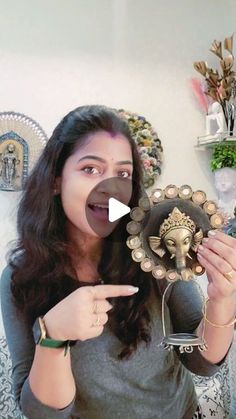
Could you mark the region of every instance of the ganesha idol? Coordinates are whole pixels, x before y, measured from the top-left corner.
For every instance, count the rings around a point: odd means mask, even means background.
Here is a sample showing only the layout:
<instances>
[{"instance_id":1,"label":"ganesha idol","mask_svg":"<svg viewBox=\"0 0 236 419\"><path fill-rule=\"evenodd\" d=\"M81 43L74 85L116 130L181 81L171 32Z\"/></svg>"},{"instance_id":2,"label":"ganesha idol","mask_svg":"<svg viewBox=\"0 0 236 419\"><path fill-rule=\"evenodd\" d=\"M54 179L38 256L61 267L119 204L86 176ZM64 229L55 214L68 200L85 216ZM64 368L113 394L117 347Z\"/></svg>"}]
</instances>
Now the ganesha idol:
<instances>
[{"instance_id":1,"label":"ganesha idol","mask_svg":"<svg viewBox=\"0 0 236 419\"><path fill-rule=\"evenodd\" d=\"M132 251L131 255L134 261L141 263L141 269L147 272L151 271L153 276L157 279L165 279L170 282L178 280L188 281L199 275L204 274L204 269L199 263L197 259L197 250L207 232L212 229L221 229L224 225L224 216L220 212L215 202L208 200L204 191L198 190L193 192L190 186L184 185L179 188L174 185L168 185L164 190L155 188L150 197L141 198L138 207L133 208L130 215L133 221L130 221L127 226L127 231L132 235L127 238L127 245Z\"/></svg>"},{"instance_id":2,"label":"ganesha idol","mask_svg":"<svg viewBox=\"0 0 236 419\"><path fill-rule=\"evenodd\" d=\"M174 185L169 185L164 189L154 189L150 197L144 197L139 200L139 206L132 209L130 215L132 220L127 225L127 230L130 235L127 240L127 245L131 250L131 255L133 260L140 263L141 269L146 272L150 272L155 279L165 284L165 289L178 280L189 281L204 273L204 269L198 261L197 256L198 247L210 229L224 229L225 217L219 210L215 202L207 199L205 192L201 190L193 191L189 184L178 187ZM163 324L164 339L166 346L180 345L182 351L192 350L192 346L197 346L201 350L206 350L204 340L195 335L182 334L165 336L165 328Z\"/></svg>"}]
</instances>

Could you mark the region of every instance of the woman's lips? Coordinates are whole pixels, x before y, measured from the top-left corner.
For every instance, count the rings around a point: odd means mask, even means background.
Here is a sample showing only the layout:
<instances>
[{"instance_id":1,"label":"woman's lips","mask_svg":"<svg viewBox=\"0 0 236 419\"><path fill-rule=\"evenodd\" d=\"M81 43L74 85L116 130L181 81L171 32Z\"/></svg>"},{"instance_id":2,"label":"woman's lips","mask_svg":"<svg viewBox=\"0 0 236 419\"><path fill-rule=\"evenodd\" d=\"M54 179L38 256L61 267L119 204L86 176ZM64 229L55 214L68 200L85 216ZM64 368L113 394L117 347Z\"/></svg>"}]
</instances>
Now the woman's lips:
<instances>
[{"instance_id":1,"label":"woman's lips","mask_svg":"<svg viewBox=\"0 0 236 419\"><path fill-rule=\"evenodd\" d=\"M93 216L95 218L98 220L103 221L108 221L109 212L108 210L108 206L107 208L98 206L94 204L88 204L88 209L89 207L90 212Z\"/></svg>"}]
</instances>

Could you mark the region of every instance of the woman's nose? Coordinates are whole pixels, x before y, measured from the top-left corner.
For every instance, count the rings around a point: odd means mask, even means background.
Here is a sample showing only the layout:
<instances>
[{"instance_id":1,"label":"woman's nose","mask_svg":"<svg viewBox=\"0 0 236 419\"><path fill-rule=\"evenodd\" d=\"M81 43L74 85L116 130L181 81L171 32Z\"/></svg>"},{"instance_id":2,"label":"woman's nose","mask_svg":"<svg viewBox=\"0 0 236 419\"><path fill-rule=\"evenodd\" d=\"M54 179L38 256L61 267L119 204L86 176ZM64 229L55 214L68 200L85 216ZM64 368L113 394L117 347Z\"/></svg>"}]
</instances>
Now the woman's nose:
<instances>
[{"instance_id":1,"label":"woman's nose","mask_svg":"<svg viewBox=\"0 0 236 419\"><path fill-rule=\"evenodd\" d=\"M121 179L112 177L110 178L105 179L99 183L97 187L97 191L101 193L105 193L108 195L118 197L116 196L120 195L121 189L120 180Z\"/></svg>"},{"instance_id":2,"label":"woman's nose","mask_svg":"<svg viewBox=\"0 0 236 419\"><path fill-rule=\"evenodd\" d=\"M132 187L132 183L129 179L125 179L117 177L111 177L113 178L108 178L98 183L97 188L96 188L98 193L106 194L108 197L113 197L125 203L125 202L129 202L130 197L131 195Z\"/></svg>"}]
</instances>

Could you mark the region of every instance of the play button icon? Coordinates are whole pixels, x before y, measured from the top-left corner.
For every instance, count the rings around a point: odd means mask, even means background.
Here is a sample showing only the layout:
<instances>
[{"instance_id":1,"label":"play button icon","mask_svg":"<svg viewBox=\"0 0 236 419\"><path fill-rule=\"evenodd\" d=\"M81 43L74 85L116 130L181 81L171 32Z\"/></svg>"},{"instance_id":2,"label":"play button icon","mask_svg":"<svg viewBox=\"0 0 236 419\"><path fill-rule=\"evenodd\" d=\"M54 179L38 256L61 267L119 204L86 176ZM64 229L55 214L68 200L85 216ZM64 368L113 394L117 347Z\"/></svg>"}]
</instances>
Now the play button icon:
<instances>
[{"instance_id":1,"label":"play button icon","mask_svg":"<svg viewBox=\"0 0 236 419\"><path fill-rule=\"evenodd\" d=\"M132 209L138 205L139 198L137 194L137 187L134 179L119 177L111 177L97 183L90 191L87 196L85 208L85 213L88 231L97 237L106 238L111 238L112 241L126 241L127 235L126 226L131 220L129 213L131 213ZM142 197L146 197L145 193L142 193Z\"/></svg>"},{"instance_id":2,"label":"play button icon","mask_svg":"<svg viewBox=\"0 0 236 419\"><path fill-rule=\"evenodd\" d=\"M109 198L108 218L111 223L119 219L129 213L130 213L130 208L126 205L114 198Z\"/></svg>"},{"instance_id":3,"label":"play button icon","mask_svg":"<svg viewBox=\"0 0 236 419\"><path fill-rule=\"evenodd\" d=\"M120 219L130 212L129 204L132 196L132 182L130 178L112 177L97 183L95 187L89 192L86 202L86 209L85 207L87 221L90 228L96 236L103 237L108 237L120 222Z\"/></svg>"}]
</instances>

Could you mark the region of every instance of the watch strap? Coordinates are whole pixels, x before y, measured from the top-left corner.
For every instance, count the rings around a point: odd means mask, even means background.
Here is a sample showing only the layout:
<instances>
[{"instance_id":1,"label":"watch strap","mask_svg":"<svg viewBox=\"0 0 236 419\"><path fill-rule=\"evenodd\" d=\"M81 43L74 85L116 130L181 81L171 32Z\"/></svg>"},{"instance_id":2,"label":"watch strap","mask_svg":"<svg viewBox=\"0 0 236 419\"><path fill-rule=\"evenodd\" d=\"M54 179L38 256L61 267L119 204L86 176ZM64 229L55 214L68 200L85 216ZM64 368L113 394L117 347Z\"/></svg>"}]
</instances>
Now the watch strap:
<instances>
[{"instance_id":1,"label":"watch strap","mask_svg":"<svg viewBox=\"0 0 236 419\"><path fill-rule=\"evenodd\" d=\"M65 348L64 352L64 356L66 356L69 350L71 345L70 344L71 341L70 340L64 341L60 341L48 338L44 338L39 344L40 346L52 348Z\"/></svg>"},{"instance_id":2,"label":"watch strap","mask_svg":"<svg viewBox=\"0 0 236 419\"><path fill-rule=\"evenodd\" d=\"M38 317L35 323L37 328L40 328L41 333L41 337L39 339L36 343L37 344L44 347L53 348L65 348L64 356L65 354L65 357L70 347L71 346L76 343L76 341L64 340L66 341L61 340L57 340L53 339L48 336L47 337L47 332L45 323L43 317Z\"/></svg>"},{"instance_id":3,"label":"watch strap","mask_svg":"<svg viewBox=\"0 0 236 419\"><path fill-rule=\"evenodd\" d=\"M42 346L56 348L60 348L66 346L66 345L68 341L55 340L48 337L44 338L39 341L39 345Z\"/></svg>"}]
</instances>

